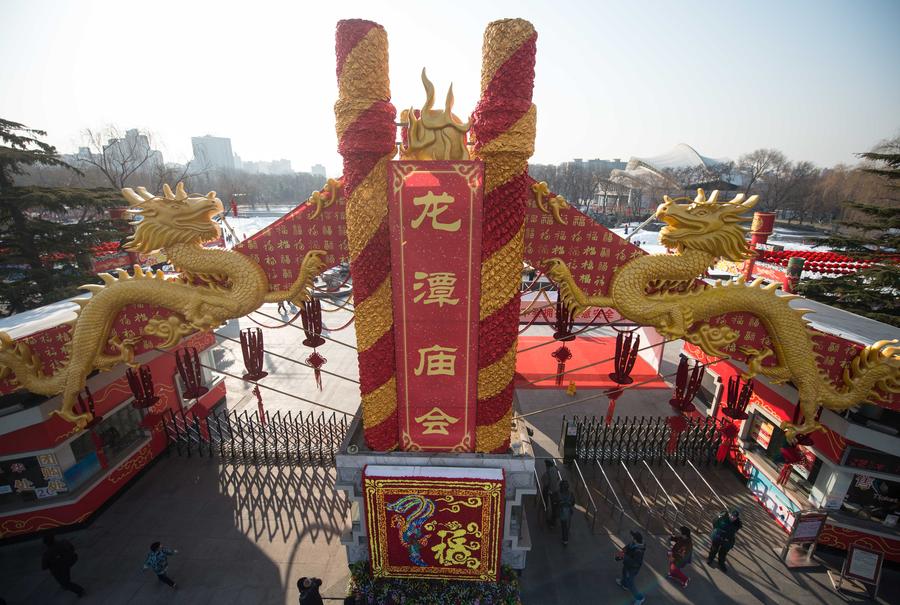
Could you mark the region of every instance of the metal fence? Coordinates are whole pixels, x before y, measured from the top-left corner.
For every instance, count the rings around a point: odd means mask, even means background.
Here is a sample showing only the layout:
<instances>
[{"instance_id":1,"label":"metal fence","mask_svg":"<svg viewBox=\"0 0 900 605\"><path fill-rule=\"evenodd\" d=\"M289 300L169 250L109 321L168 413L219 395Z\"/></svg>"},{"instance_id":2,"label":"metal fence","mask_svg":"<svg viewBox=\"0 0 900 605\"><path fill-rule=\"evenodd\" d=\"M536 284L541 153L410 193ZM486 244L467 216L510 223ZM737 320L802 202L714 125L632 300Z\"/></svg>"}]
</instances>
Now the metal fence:
<instances>
[{"instance_id":1,"label":"metal fence","mask_svg":"<svg viewBox=\"0 0 900 605\"><path fill-rule=\"evenodd\" d=\"M604 418L595 416L575 417L571 419L563 418L562 435L566 435L572 426L576 432L576 459L583 462L594 461L609 463L632 463L646 461L652 464L659 464L666 460L672 463L685 464L689 461L696 463L708 464L714 460L722 438L713 418L686 418L686 427L681 431L675 433L665 417L618 417L608 426Z\"/></svg>"},{"instance_id":2,"label":"metal fence","mask_svg":"<svg viewBox=\"0 0 900 605\"><path fill-rule=\"evenodd\" d=\"M333 463L350 425L351 418L332 412L329 416L324 412L275 413L226 410L215 411L203 418L180 411L174 413L170 410L163 418L169 449L181 456L217 456L246 461L287 462L329 465Z\"/></svg>"}]
</instances>

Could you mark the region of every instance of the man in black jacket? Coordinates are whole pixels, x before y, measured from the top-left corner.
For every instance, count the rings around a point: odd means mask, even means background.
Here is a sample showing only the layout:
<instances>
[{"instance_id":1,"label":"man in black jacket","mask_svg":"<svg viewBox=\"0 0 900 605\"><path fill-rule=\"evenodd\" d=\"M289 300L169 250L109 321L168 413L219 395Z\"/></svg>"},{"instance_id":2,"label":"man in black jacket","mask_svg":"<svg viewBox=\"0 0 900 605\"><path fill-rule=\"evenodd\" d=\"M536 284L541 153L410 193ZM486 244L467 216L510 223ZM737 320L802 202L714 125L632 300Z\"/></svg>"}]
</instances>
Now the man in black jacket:
<instances>
[{"instance_id":1,"label":"man in black jacket","mask_svg":"<svg viewBox=\"0 0 900 605\"><path fill-rule=\"evenodd\" d=\"M623 566L621 578L616 578L616 584L632 593L635 605L640 605L644 603L645 598L643 594L638 591L634 583L634 579L642 565L645 551L645 547L642 534L637 531L630 531L631 535L633 539L631 543L625 546L621 553L615 557L623 562Z\"/></svg>"},{"instance_id":2,"label":"man in black jacket","mask_svg":"<svg viewBox=\"0 0 900 605\"><path fill-rule=\"evenodd\" d=\"M735 509L730 514L726 512L721 513L717 519L713 522L713 531L711 535L712 544L708 556L707 561L709 565L713 564L714 559L718 554L718 563L721 570L727 573L726 558L729 551L734 545L736 533L742 526L739 510Z\"/></svg>"},{"instance_id":3,"label":"man in black jacket","mask_svg":"<svg viewBox=\"0 0 900 605\"><path fill-rule=\"evenodd\" d=\"M65 539L56 540L52 534L48 534L42 539L46 547L42 559L42 569L47 569L63 589L73 592L80 598L85 594L85 589L72 581L70 576L71 568L78 559L73 545Z\"/></svg>"}]
</instances>

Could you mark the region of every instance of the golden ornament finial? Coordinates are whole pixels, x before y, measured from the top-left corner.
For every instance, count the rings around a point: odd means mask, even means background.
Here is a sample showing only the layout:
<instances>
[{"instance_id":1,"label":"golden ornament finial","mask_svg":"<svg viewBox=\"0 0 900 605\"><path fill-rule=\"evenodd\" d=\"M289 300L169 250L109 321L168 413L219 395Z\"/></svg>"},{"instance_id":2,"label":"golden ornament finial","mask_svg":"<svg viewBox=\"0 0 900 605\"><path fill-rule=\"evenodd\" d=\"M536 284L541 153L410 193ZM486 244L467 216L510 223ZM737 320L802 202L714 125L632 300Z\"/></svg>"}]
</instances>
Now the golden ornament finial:
<instances>
[{"instance_id":1,"label":"golden ornament finial","mask_svg":"<svg viewBox=\"0 0 900 605\"><path fill-rule=\"evenodd\" d=\"M462 121L451 112L454 101L452 83L448 91L443 110L433 110L435 92L434 87L427 77L424 67L421 75L426 94L426 101L418 116L413 108L403 111L400 118L407 126L407 137L406 144L400 148L401 159L414 160L469 160L466 135L471 123Z\"/></svg>"}]
</instances>

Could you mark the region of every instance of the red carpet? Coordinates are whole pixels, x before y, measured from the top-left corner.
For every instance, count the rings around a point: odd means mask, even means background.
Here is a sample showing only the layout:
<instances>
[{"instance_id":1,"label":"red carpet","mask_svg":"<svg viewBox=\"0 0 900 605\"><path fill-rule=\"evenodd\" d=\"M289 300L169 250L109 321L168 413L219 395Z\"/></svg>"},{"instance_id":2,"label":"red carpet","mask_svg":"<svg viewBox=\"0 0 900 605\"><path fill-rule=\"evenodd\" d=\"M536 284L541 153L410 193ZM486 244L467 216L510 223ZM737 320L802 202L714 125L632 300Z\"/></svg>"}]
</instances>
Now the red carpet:
<instances>
[{"instance_id":1,"label":"red carpet","mask_svg":"<svg viewBox=\"0 0 900 605\"><path fill-rule=\"evenodd\" d=\"M515 388L567 388L570 380L574 380L578 388L609 388L617 385L607 376L614 370L615 338L609 337L579 337L566 344L573 356L566 362L566 371L603 360L609 361L565 374L562 386L557 387L554 376L557 370L557 360L550 355L563 343L549 344L517 354ZM631 374L637 384L653 378L654 380L635 388L650 389L669 388L649 364L638 356ZM527 349L552 340L552 337L530 336L520 336L518 340L518 350ZM540 380L535 384L529 383L536 380Z\"/></svg>"}]
</instances>

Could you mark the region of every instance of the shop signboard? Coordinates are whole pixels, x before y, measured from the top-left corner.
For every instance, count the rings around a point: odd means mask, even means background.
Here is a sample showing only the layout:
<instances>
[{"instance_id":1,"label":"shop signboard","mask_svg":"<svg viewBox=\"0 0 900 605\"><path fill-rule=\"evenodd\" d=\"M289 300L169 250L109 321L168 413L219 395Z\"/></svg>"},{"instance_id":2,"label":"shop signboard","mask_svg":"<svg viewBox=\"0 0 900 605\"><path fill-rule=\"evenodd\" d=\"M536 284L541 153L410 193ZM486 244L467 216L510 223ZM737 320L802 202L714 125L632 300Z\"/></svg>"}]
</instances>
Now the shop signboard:
<instances>
[{"instance_id":1,"label":"shop signboard","mask_svg":"<svg viewBox=\"0 0 900 605\"><path fill-rule=\"evenodd\" d=\"M811 564L819 536L824 528L828 516L828 512L810 511L802 511L797 515L789 536L781 552L781 557L789 567L807 566ZM801 561L794 557L788 557L792 545L807 545L805 560Z\"/></svg>"},{"instance_id":2,"label":"shop signboard","mask_svg":"<svg viewBox=\"0 0 900 605\"><path fill-rule=\"evenodd\" d=\"M887 474L900 475L900 458L883 452L854 446L846 447L842 465L851 467L867 471L878 472Z\"/></svg>"},{"instance_id":3,"label":"shop signboard","mask_svg":"<svg viewBox=\"0 0 900 605\"><path fill-rule=\"evenodd\" d=\"M754 416L750 431L750 437L764 449L768 448L770 443L775 426L770 422L761 414L757 412Z\"/></svg>"},{"instance_id":4,"label":"shop signboard","mask_svg":"<svg viewBox=\"0 0 900 605\"><path fill-rule=\"evenodd\" d=\"M842 568L839 580L835 583L830 571L829 575L835 588L840 591L844 579L849 578L865 584L874 586L874 593L873 598L877 597L880 583L882 566L884 559L884 553L859 546L852 543L848 548L847 557Z\"/></svg>"},{"instance_id":5,"label":"shop signboard","mask_svg":"<svg viewBox=\"0 0 900 605\"><path fill-rule=\"evenodd\" d=\"M31 501L37 499L43 499L55 496L60 492L67 491L67 485L63 478L63 473L54 454L49 453L34 456L0 461L0 495L5 496L4 500L18 500Z\"/></svg>"}]
</instances>

